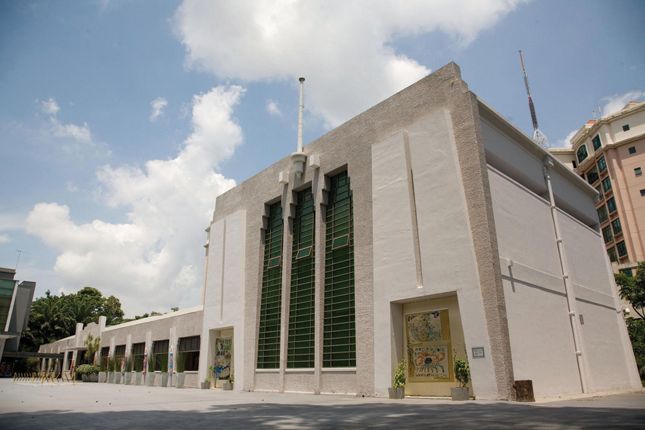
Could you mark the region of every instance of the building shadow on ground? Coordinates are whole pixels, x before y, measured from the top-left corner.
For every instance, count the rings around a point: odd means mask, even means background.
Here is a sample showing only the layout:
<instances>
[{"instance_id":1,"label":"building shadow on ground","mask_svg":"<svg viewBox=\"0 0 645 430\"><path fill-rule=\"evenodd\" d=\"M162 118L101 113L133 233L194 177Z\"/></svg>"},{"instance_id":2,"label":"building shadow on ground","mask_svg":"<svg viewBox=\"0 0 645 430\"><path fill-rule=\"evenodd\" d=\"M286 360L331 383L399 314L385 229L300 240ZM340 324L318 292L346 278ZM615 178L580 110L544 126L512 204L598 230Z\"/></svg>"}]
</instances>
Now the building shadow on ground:
<instances>
[{"instance_id":1,"label":"building shadow on ground","mask_svg":"<svg viewBox=\"0 0 645 430\"><path fill-rule=\"evenodd\" d=\"M460 429L524 428L546 429L563 428L581 429L585 428L645 428L645 410L609 408L525 405L514 403L501 403L481 404L469 403L432 405L409 402L375 403L356 405L317 405L295 404L289 405L266 402L258 404L213 405L202 411L107 411L80 413L61 410L33 413L9 413L0 415L0 429L56 429L85 430L97 428L104 429L218 429L229 430L254 428L281 429L360 429L364 428L427 429L449 428Z\"/></svg>"}]
</instances>

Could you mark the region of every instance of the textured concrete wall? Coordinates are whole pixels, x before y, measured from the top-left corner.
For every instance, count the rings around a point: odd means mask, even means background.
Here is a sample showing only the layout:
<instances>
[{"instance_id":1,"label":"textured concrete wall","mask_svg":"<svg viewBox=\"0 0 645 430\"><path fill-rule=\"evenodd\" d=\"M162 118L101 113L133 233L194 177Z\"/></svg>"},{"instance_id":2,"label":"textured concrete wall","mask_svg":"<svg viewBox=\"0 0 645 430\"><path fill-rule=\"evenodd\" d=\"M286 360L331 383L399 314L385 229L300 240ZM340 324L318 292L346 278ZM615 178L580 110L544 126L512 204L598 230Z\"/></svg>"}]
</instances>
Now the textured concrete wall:
<instances>
[{"instance_id":1,"label":"textured concrete wall","mask_svg":"<svg viewBox=\"0 0 645 430\"><path fill-rule=\"evenodd\" d=\"M485 347L485 359L471 360L475 396L479 398L497 398L498 396L477 270L476 260L463 187L449 112L442 109L372 146L374 215L374 313L383 317L375 318L375 378L377 395L386 395L396 365L403 357L403 350L397 351L403 337L402 322L395 321L396 316L390 314L392 304L425 299L452 293L458 293L461 313L466 316L463 321L465 341L461 330L462 322L458 324L462 347ZM442 394L449 395L449 387L443 385ZM393 313L400 313L396 306ZM418 243L414 242L418 231Z\"/></svg>"},{"instance_id":2,"label":"textured concrete wall","mask_svg":"<svg viewBox=\"0 0 645 430\"><path fill-rule=\"evenodd\" d=\"M243 368L245 354L244 331L244 287L245 271L246 215L245 211L239 211L211 225L209 235L209 256L207 282L207 287L204 296L204 305L199 377L202 382L207 376L208 369L214 362L215 339L219 336L219 331L227 329L233 329L233 346L234 350L233 359L233 369L239 369L235 374L235 390L241 390L245 383Z\"/></svg>"},{"instance_id":3,"label":"textured concrete wall","mask_svg":"<svg viewBox=\"0 0 645 430\"><path fill-rule=\"evenodd\" d=\"M371 395L375 393L374 342L372 162L371 146L442 109L448 110L454 129L453 134L460 175L463 179L467 225L471 231L477 277L482 289L463 299L482 303L488 322L485 329L490 337L491 358L494 365L495 383L489 397L508 398L513 377L505 316L502 285L496 246L483 144L479 122L477 100L461 79L458 66L451 63L377 105L304 147L304 153L320 155L321 169L306 168L302 178L295 178L291 161L286 157L218 198L213 220L217 222L240 210L247 211L245 302L245 359L244 363L245 389L269 389L284 390L286 373L282 369L276 386L266 387L271 375L255 372L261 276L262 226L265 204L281 201L287 218L293 197L292 192L312 186L318 211L316 235L317 301L320 316L324 263L324 207L325 177L347 169L354 194L356 306L357 362L356 370L343 373L327 373L321 368L322 330L317 328L317 360L312 390L316 392L355 392L359 395ZM291 260L290 231L286 231L283 251L284 273L288 273L288 266ZM286 172L289 182L284 186L277 181L280 172ZM285 298L288 291L285 278Z\"/></svg>"}]
</instances>

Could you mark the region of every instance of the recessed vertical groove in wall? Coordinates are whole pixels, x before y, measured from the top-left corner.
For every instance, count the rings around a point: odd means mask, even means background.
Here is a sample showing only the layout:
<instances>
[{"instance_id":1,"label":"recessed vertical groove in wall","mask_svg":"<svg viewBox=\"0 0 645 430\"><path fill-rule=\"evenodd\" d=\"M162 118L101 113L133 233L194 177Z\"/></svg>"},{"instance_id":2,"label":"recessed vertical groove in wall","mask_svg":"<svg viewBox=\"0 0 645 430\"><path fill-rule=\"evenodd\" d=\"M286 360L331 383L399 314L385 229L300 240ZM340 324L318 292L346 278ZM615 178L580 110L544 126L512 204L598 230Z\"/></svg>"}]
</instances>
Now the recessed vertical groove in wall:
<instances>
[{"instance_id":1,"label":"recessed vertical groove in wall","mask_svg":"<svg viewBox=\"0 0 645 430\"><path fill-rule=\"evenodd\" d=\"M418 288L424 287L421 261L419 236L418 231L418 224L416 208L416 198L414 188L414 181L411 163L411 155L408 131L405 129L403 134L404 140L404 146L406 163L406 167L408 175L408 186L411 212L411 223L413 231L413 237L415 258L417 279L417 284Z\"/></svg>"},{"instance_id":2,"label":"recessed vertical groove in wall","mask_svg":"<svg viewBox=\"0 0 645 430\"><path fill-rule=\"evenodd\" d=\"M222 253L221 286L220 309L220 323L224 322L223 321L223 313L224 293L225 271L225 266L226 244L226 217L223 221L223 234L222 249Z\"/></svg>"}]
</instances>

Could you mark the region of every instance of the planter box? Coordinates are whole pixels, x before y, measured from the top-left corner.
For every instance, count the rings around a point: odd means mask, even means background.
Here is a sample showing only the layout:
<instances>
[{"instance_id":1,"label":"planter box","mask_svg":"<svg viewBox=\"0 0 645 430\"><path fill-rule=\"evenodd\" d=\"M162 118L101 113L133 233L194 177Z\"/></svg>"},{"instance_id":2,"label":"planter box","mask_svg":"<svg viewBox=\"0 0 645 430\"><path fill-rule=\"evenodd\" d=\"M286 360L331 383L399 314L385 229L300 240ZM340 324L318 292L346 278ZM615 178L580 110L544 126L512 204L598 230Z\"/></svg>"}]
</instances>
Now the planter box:
<instances>
[{"instance_id":1,"label":"planter box","mask_svg":"<svg viewBox=\"0 0 645 430\"><path fill-rule=\"evenodd\" d=\"M88 374L89 380L89 382L98 383L99 379L99 375L97 374L90 374L89 376Z\"/></svg>"},{"instance_id":2,"label":"planter box","mask_svg":"<svg viewBox=\"0 0 645 430\"><path fill-rule=\"evenodd\" d=\"M142 372L135 372L134 381L134 385L142 385L143 381L143 376Z\"/></svg>"},{"instance_id":3,"label":"planter box","mask_svg":"<svg viewBox=\"0 0 645 430\"><path fill-rule=\"evenodd\" d=\"M146 375L145 381L145 385L150 387L155 385L155 373L153 372L148 372Z\"/></svg>"},{"instance_id":4,"label":"planter box","mask_svg":"<svg viewBox=\"0 0 645 430\"><path fill-rule=\"evenodd\" d=\"M132 372L126 372L124 376L125 376L124 384L127 385L131 385L132 381Z\"/></svg>"},{"instance_id":5,"label":"planter box","mask_svg":"<svg viewBox=\"0 0 645 430\"><path fill-rule=\"evenodd\" d=\"M405 388L403 387L394 388L389 386L388 390L390 399L403 399L405 396Z\"/></svg>"},{"instance_id":6,"label":"planter box","mask_svg":"<svg viewBox=\"0 0 645 430\"><path fill-rule=\"evenodd\" d=\"M455 401L465 401L469 400L469 391L468 387L458 387L456 388L451 388L451 392L452 400Z\"/></svg>"},{"instance_id":7,"label":"planter box","mask_svg":"<svg viewBox=\"0 0 645 430\"><path fill-rule=\"evenodd\" d=\"M164 372L161 372L160 375L160 386L163 387L167 387L168 385L168 381L169 377L168 373Z\"/></svg>"},{"instance_id":8,"label":"planter box","mask_svg":"<svg viewBox=\"0 0 645 430\"><path fill-rule=\"evenodd\" d=\"M98 377L98 381L99 383L103 383L107 382L107 373L105 372L99 372Z\"/></svg>"},{"instance_id":9,"label":"planter box","mask_svg":"<svg viewBox=\"0 0 645 430\"><path fill-rule=\"evenodd\" d=\"M115 372L114 379L114 383L116 384L120 384L121 382L121 373L119 372Z\"/></svg>"},{"instance_id":10,"label":"planter box","mask_svg":"<svg viewBox=\"0 0 645 430\"><path fill-rule=\"evenodd\" d=\"M183 373L177 373L176 376L175 387L178 388L182 388L184 387L185 379L185 374Z\"/></svg>"},{"instance_id":11,"label":"planter box","mask_svg":"<svg viewBox=\"0 0 645 430\"><path fill-rule=\"evenodd\" d=\"M81 374L81 378L83 382L89 382L89 380L88 375L83 374L82 376Z\"/></svg>"},{"instance_id":12,"label":"planter box","mask_svg":"<svg viewBox=\"0 0 645 430\"><path fill-rule=\"evenodd\" d=\"M232 391L233 389L233 383L225 382L223 384L223 390L228 391Z\"/></svg>"},{"instance_id":13,"label":"planter box","mask_svg":"<svg viewBox=\"0 0 645 430\"><path fill-rule=\"evenodd\" d=\"M211 388L211 384L210 381L208 382L201 382L200 384L200 388L203 389L209 389Z\"/></svg>"},{"instance_id":14,"label":"planter box","mask_svg":"<svg viewBox=\"0 0 645 430\"><path fill-rule=\"evenodd\" d=\"M108 376L107 381L109 383L114 383L115 377L115 373L113 372L108 372Z\"/></svg>"}]
</instances>

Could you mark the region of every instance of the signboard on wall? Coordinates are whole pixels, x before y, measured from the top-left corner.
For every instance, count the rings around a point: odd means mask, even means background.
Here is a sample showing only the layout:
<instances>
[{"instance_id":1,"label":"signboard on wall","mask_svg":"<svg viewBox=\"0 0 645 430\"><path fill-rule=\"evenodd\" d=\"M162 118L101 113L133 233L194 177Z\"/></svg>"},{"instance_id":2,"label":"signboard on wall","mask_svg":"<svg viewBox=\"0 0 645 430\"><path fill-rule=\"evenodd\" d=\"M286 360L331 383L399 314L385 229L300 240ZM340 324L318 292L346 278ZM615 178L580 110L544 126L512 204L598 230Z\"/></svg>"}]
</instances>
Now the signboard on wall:
<instances>
[{"instance_id":1,"label":"signboard on wall","mask_svg":"<svg viewBox=\"0 0 645 430\"><path fill-rule=\"evenodd\" d=\"M429 382L433 381L444 382L454 381L453 363L449 316L447 309L443 309L405 315L408 358L408 381L413 382Z\"/></svg>"}]
</instances>

